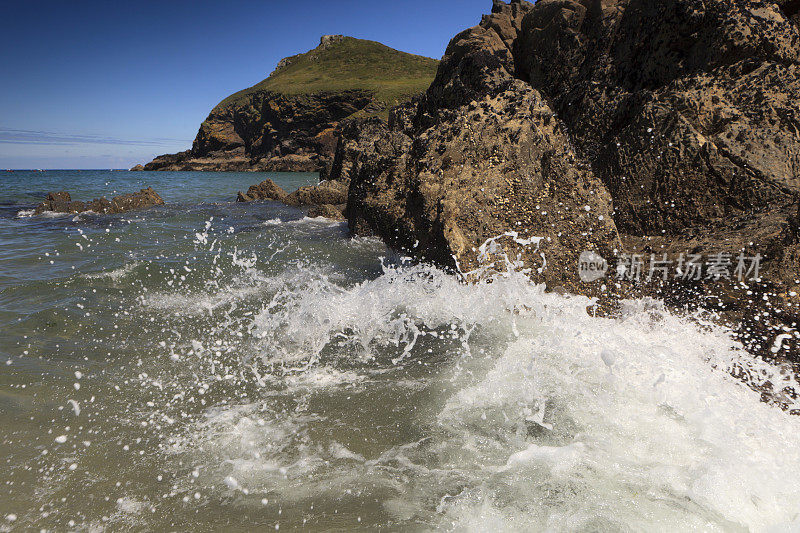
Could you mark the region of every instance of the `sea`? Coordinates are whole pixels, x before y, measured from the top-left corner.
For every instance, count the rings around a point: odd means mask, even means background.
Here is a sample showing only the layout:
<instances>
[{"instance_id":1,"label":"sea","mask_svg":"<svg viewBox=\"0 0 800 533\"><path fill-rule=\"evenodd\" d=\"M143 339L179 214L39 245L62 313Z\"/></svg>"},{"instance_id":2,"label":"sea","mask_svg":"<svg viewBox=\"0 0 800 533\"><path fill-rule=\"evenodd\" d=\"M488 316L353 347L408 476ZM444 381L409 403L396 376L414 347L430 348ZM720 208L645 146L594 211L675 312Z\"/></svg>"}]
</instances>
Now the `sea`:
<instances>
[{"instance_id":1,"label":"sea","mask_svg":"<svg viewBox=\"0 0 800 533\"><path fill-rule=\"evenodd\" d=\"M350 236L346 223L307 217L305 211L272 202L235 203L236 192L269 177L288 190L317 181L317 174L69 171L15 172L0 175L0 531L6 531L524 531L800 531L800 418L763 401L759 386L779 390L798 386L790 370L756 360L722 327L702 316L678 316L653 299L628 301L614 318L593 316L590 298L550 293L514 269L473 282L393 252L375 238ZM65 190L82 200L134 191L151 185L167 202L164 206L116 215L33 215L33 208L51 191Z\"/></svg>"}]
</instances>

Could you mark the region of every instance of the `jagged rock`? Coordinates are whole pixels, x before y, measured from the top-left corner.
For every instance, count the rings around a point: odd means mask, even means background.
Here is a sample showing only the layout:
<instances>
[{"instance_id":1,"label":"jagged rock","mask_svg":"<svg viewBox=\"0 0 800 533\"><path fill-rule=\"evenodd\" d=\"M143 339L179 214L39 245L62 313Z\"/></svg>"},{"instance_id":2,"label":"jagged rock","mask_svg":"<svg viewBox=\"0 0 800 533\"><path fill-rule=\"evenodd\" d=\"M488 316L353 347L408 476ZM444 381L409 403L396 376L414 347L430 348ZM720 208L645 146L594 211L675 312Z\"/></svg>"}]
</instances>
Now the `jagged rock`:
<instances>
[{"instance_id":1,"label":"jagged rock","mask_svg":"<svg viewBox=\"0 0 800 533\"><path fill-rule=\"evenodd\" d=\"M431 112L441 108L455 108L503 89L514 80L515 65L512 49L524 16L534 5L528 2L515 0L508 4L498 0L493 3L492 14L484 16L479 25L461 32L450 41L433 82L424 97L423 110Z\"/></svg>"},{"instance_id":2,"label":"jagged rock","mask_svg":"<svg viewBox=\"0 0 800 533\"><path fill-rule=\"evenodd\" d=\"M764 256L760 282L744 284L703 279L697 283L621 283L610 277L607 295L656 296L682 308L695 303L718 312L722 301L726 316L748 347L761 354L779 329L799 323L800 247L797 236L800 156L800 33L796 24L800 2L745 0L540 0L535 4L494 2L493 14L451 40L431 88L420 99L392 110L388 124L346 120L340 127L340 141L326 177L352 181L346 212L352 231L377 234L397 250L466 272L476 267L476 259L494 244L551 287L596 295L598 285L575 284L578 253L592 249L613 262L616 251L649 254L722 253ZM544 237L539 248L518 246L532 236Z\"/></svg>"},{"instance_id":3,"label":"jagged rock","mask_svg":"<svg viewBox=\"0 0 800 533\"><path fill-rule=\"evenodd\" d=\"M386 130L386 124L378 118L370 119L356 119L344 121L339 128L339 141L333 158L329 167L321 172L321 178L333 181L342 181L349 182L349 177L353 171L353 165L357 163L361 153L369 149L369 143L381 137ZM400 113L397 107L390 117L390 123L396 123L395 117ZM412 106L415 111L416 106Z\"/></svg>"},{"instance_id":4,"label":"jagged rock","mask_svg":"<svg viewBox=\"0 0 800 533\"><path fill-rule=\"evenodd\" d=\"M306 206L323 205L327 204L334 205L344 204L347 202L348 186L347 182L335 181L324 181L317 185L308 186L302 187L288 195L283 201L288 205L296 207Z\"/></svg>"},{"instance_id":5,"label":"jagged rock","mask_svg":"<svg viewBox=\"0 0 800 533\"><path fill-rule=\"evenodd\" d=\"M248 202L258 200L274 200L284 202L287 196L287 193L271 179L268 178L257 185L250 186L247 193L238 192L237 201L240 202Z\"/></svg>"},{"instance_id":6,"label":"jagged rock","mask_svg":"<svg viewBox=\"0 0 800 533\"><path fill-rule=\"evenodd\" d=\"M288 194L272 180L268 178L259 184L250 187L246 193L238 192L237 202L248 202L256 200L276 200L293 207L312 207L307 214L311 217L324 217L336 220L344 220L343 212L347 201L348 185L347 181L323 181L316 185L302 187L296 191Z\"/></svg>"},{"instance_id":7,"label":"jagged rock","mask_svg":"<svg viewBox=\"0 0 800 533\"><path fill-rule=\"evenodd\" d=\"M89 202L73 201L68 192L49 193L44 202L37 206L35 211L37 215L47 211L65 213L80 213L89 211L100 214L115 214L137 209L142 209L164 204L163 199L150 187L139 192L117 196L110 200L103 198L96 199Z\"/></svg>"},{"instance_id":8,"label":"jagged rock","mask_svg":"<svg viewBox=\"0 0 800 533\"><path fill-rule=\"evenodd\" d=\"M320 39L320 48L326 49L336 44L341 43L345 39L345 35L323 35Z\"/></svg>"},{"instance_id":9,"label":"jagged rock","mask_svg":"<svg viewBox=\"0 0 800 533\"><path fill-rule=\"evenodd\" d=\"M345 220L344 212L345 204L338 205L326 204L312 206L308 212L308 216L312 218L319 217L342 221Z\"/></svg>"},{"instance_id":10,"label":"jagged rock","mask_svg":"<svg viewBox=\"0 0 800 533\"><path fill-rule=\"evenodd\" d=\"M128 171L141 171L145 170L144 166L140 164L137 164Z\"/></svg>"},{"instance_id":11,"label":"jagged rock","mask_svg":"<svg viewBox=\"0 0 800 533\"><path fill-rule=\"evenodd\" d=\"M503 253L529 267L532 278L555 287L576 288L578 255L588 249L608 256L620 245L612 217L610 194L587 166L581 165L571 147L562 123L555 117L538 92L520 81L512 81L507 91L451 111L446 120L416 133L413 138L399 130L360 130L360 137L341 142L339 151L357 154L342 177L351 181L346 213L353 232L377 234L396 249L467 273L484 264L501 259Z\"/></svg>"},{"instance_id":12,"label":"jagged rock","mask_svg":"<svg viewBox=\"0 0 800 533\"><path fill-rule=\"evenodd\" d=\"M514 50L519 75L544 92L566 124L581 153L587 157L614 197L619 230L635 234L678 234L687 227L725 224L724 219L791 203L800 186L798 170L800 104L796 97L800 88L800 34L777 4L758 0L602 0L541 0L526 17Z\"/></svg>"},{"instance_id":13,"label":"jagged rock","mask_svg":"<svg viewBox=\"0 0 800 533\"><path fill-rule=\"evenodd\" d=\"M794 24L800 27L800 0L778 0L778 3L781 9L785 16L791 20Z\"/></svg>"},{"instance_id":14,"label":"jagged rock","mask_svg":"<svg viewBox=\"0 0 800 533\"><path fill-rule=\"evenodd\" d=\"M73 202L69 193L64 191L53 193L48 194L44 202L38 205L35 212L38 215L46 211L68 213L72 212L76 213L82 211L84 206L84 202Z\"/></svg>"}]
</instances>

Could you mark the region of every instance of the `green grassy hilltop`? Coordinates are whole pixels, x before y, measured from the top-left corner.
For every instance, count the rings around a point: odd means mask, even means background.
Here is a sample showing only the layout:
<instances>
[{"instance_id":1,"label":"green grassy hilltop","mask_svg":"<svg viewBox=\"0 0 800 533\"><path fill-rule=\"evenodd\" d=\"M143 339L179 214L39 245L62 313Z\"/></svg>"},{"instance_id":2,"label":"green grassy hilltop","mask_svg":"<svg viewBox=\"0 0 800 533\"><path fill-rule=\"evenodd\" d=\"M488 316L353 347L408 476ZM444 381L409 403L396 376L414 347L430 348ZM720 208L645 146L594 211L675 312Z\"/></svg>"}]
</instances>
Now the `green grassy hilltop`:
<instances>
[{"instance_id":1,"label":"green grassy hilltop","mask_svg":"<svg viewBox=\"0 0 800 533\"><path fill-rule=\"evenodd\" d=\"M233 94L218 104L217 109L240 104L250 95L263 91L275 92L289 95L322 93L359 89L374 91L376 100L389 106L396 105L426 90L434 78L438 64L437 60L396 50L377 42L349 37L344 37L341 41L333 42L305 53L290 57L266 79L251 87Z\"/></svg>"}]
</instances>

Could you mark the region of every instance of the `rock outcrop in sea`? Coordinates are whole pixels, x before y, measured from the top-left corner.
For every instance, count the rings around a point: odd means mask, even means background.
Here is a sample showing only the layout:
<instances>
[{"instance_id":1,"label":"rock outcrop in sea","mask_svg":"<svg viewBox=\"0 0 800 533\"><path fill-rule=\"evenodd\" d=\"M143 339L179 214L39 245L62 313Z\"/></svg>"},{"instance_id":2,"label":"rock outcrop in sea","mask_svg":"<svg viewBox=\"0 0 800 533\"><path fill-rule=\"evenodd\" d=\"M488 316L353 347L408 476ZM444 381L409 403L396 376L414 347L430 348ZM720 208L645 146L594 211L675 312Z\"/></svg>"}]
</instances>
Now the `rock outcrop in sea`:
<instances>
[{"instance_id":1,"label":"rock outcrop in sea","mask_svg":"<svg viewBox=\"0 0 800 533\"><path fill-rule=\"evenodd\" d=\"M72 200L71 195L65 191L49 193L44 201L36 207L35 214L39 215L45 212L68 213L76 213L91 212L99 214L114 214L139 209L143 209L164 204L163 200L152 188L149 187L138 192L116 196L109 200L104 197L86 202Z\"/></svg>"},{"instance_id":2,"label":"rock outcrop in sea","mask_svg":"<svg viewBox=\"0 0 800 533\"><path fill-rule=\"evenodd\" d=\"M269 200L278 201L290 206L297 207L310 208L308 214L312 217L323 217L338 220L344 220L344 210L346 205L348 192L348 184L341 181L323 181L316 185L302 187L292 193L288 194L272 180L268 178L262 182L249 188L247 193L238 192L237 202L249 202L261 200Z\"/></svg>"}]
</instances>

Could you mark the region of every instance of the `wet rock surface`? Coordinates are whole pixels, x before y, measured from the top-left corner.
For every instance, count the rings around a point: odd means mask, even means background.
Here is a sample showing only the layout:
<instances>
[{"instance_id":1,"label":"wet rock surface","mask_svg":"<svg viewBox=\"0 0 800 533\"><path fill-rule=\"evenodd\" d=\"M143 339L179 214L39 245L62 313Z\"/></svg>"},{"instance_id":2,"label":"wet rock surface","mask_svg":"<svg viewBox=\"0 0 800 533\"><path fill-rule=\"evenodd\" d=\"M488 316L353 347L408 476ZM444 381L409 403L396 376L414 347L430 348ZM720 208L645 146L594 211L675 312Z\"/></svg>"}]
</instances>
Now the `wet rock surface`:
<instances>
[{"instance_id":1,"label":"wet rock surface","mask_svg":"<svg viewBox=\"0 0 800 533\"><path fill-rule=\"evenodd\" d=\"M340 221L346 220L344 213L346 205L344 204L335 205L329 204L323 204L319 205L316 205L310 208L307 215L312 218L320 217Z\"/></svg>"},{"instance_id":2,"label":"wet rock surface","mask_svg":"<svg viewBox=\"0 0 800 533\"><path fill-rule=\"evenodd\" d=\"M267 179L256 185L251 186L246 193L239 192L237 196L237 202L247 202L259 200L274 200L283 202L287 198L287 193L271 179L267 178Z\"/></svg>"},{"instance_id":3,"label":"wet rock surface","mask_svg":"<svg viewBox=\"0 0 800 533\"><path fill-rule=\"evenodd\" d=\"M271 200L278 201L290 206L304 208L310 207L308 217L323 217L338 220L344 220L344 210L348 193L348 183L339 181L323 181L316 185L302 187L292 193L288 194L272 180L268 178L257 185L251 186L246 193L238 192L237 202L248 202L262 200Z\"/></svg>"},{"instance_id":4,"label":"wet rock surface","mask_svg":"<svg viewBox=\"0 0 800 533\"><path fill-rule=\"evenodd\" d=\"M317 185L308 186L302 187L288 195L284 201L288 205L297 207L317 205L338 205L345 204L347 200L348 190L348 183L340 181L324 181Z\"/></svg>"},{"instance_id":5,"label":"wet rock surface","mask_svg":"<svg viewBox=\"0 0 800 533\"><path fill-rule=\"evenodd\" d=\"M70 213L81 213L90 211L99 214L114 214L139 209L143 209L164 204L163 199L150 187L134 193L120 195L109 200L103 197L86 202L72 200L70 194L64 191L49 194L43 202L36 207L35 212L38 216L45 212Z\"/></svg>"}]
</instances>

